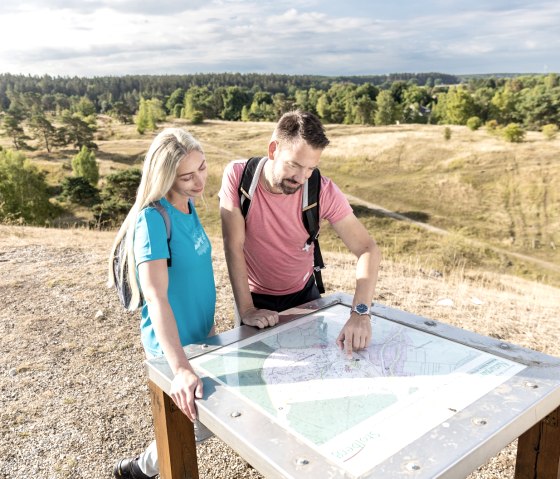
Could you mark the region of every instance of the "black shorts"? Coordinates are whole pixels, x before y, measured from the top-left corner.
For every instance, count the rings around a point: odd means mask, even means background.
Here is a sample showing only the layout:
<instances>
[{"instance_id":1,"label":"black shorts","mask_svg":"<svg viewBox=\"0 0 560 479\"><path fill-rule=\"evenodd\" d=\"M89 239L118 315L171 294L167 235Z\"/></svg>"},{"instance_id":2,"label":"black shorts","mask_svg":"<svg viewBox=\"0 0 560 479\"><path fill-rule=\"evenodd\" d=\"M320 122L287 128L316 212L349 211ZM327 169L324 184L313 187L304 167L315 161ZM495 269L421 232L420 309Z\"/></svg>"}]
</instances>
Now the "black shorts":
<instances>
[{"instance_id":1,"label":"black shorts","mask_svg":"<svg viewBox=\"0 0 560 479\"><path fill-rule=\"evenodd\" d=\"M285 295L271 295L255 293L251 293L255 307L261 309L266 309L279 312L298 306L321 297L313 275L310 278L302 290L298 292Z\"/></svg>"}]
</instances>

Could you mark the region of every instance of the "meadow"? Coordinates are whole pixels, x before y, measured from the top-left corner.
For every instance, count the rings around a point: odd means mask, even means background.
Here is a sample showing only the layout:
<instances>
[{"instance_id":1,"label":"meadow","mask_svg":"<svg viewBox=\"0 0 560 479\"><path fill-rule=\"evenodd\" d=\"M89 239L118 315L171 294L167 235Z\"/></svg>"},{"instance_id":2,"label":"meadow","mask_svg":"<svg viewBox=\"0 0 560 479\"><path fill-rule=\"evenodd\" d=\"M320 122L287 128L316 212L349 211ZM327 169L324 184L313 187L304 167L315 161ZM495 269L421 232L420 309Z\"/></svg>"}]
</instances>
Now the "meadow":
<instances>
[{"instance_id":1,"label":"meadow","mask_svg":"<svg viewBox=\"0 0 560 479\"><path fill-rule=\"evenodd\" d=\"M382 248L384 257L397 261L418 261L425 269L447 274L459 268L469 274L486 271L510 274L549 284L560 286L560 188L560 137L549 141L539 132L528 132L523 143L510 143L483 128L474 132L463 126L417 125L403 125L381 127L346 125L326 125L331 143L324 153L320 165L323 174L332 178L350 198L357 216L363 221ZM204 206L199 209L210 232L219 236L220 231L217 194L224 166L233 159L265 155L273 123L207 121L201 125L191 125L186 121L178 120L162 126L178 125L187 128L204 144L210 171ZM102 180L105 175L124 168L140 166L153 134L138 135L133 125L118 124L107 117L100 117L96 142L100 147L96 153ZM49 153L39 150L29 154L36 163L48 173L49 183L56 184L69 173L72 150ZM71 213L58 221L65 225L91 218L91 211L73 205L66 205ZM342 251L343 247L326 224L322 233L322 243L327 250ZM444 139L444 128L451 128L451 139ZM395 212L394 216L387 215L385 211Z\"/></svg>"},{"instance_id":2,"label":"meadow","mask_svg":"<svg viewBox=\"0 0 560 479\"><path fill-rule=\"evenodd\" d=\"M327 125L332 142L322 160L322 173L335 179L344 191L359 199L353 202L355 211L379 243L384 254L375 301L553 356L560 356L558 316L560 306L558 263L559 207L558 185L560 140L546 141L537 133L530 133L523 144L510 144L485 132L453 126L451 140L444 140L442 126L416 126L367 127ZM137 315L123 312L113 291L106 288L106 257L115 231L100 231L82 226L91 214L87 209L71 206L60 224L76 223L70 229L0 225L0 371L0 477L8 479L41 478L58 479L109 478L114 460L142 451L153 435ZM232 295L226 270L220 234L217 194L224 165L232 159L265 154L272 123L230 123L214 121L195 126L179 121L203 142L211 173L204 203L197 206L212 242L217 291L217 328L220 333L233 327ZM102 175L140 164L152 135L139 136L133 127L107 122L99 129L97 157ZM200 478L263 478L216 437L198 446ZM353 292L354 258L347 254L342 244L326 229L321 238L327 265L324 275L327 292ZM470 475L468 479L513 478L515 441ZM72 151L30 152L29 157L48 173L48 181L55 185L69 170ZM394 219L385 209L409 218Z\"/></svg>"}]
</instances>

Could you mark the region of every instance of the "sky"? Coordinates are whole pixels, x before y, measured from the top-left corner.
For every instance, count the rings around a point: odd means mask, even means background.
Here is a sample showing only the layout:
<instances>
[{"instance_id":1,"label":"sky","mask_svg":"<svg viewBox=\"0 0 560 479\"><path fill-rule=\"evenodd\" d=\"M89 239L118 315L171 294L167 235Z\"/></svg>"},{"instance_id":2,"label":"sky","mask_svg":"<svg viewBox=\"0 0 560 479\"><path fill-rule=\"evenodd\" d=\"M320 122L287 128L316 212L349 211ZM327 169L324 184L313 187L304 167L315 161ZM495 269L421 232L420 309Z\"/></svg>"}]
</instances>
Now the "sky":
<instances>
[{"instance_id":1,"label":"sky","mask_svg":"<svg viewBox=\"0 0 560 479\"><path fill-rule=\"evenodd\" d=\"M541 73L560 72L560 0L459 0L274 0L183 0L0 0L0 73L81 77L150 74L156 75L225 72L328 75L371 75L407 72L411 73L434 72L453 74L492 73Z\"/></svg>"}]
</instances>

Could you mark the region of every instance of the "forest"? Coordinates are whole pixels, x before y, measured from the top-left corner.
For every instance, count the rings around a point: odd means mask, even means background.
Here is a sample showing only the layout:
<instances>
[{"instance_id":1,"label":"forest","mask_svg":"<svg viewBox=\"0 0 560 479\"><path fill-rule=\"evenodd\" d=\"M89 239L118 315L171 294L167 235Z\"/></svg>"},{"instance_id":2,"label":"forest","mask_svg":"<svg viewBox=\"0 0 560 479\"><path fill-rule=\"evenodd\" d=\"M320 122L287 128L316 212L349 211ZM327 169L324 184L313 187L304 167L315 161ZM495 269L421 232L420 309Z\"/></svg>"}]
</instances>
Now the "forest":
<instances>
[{"instance_id":1,"label":"forest","mask_svg":"<svg viewBox=\"0 0 560 479\"><path fill-rule=\"evenodd\" d=\"M525 129L539 130L546 125L560 123L560 82L558 74L506 76L476 75L461 77L437 73L341 77L303 76L226 73L167 76L134 76L86 78L40 77L0 74L0 111L3 133L12 139L15 149L24 149L29 131L47 147L56 144L86 143L75 139L92 126L94 114L107 114L124 123L139 122L139 131L153 128L155 122L167 116L201 122L208 118L232 121L275 121L286 111L296 108L316 112L325 123L379 125L402 123L466 125L476 128L493 121L495 126L515 124ZM62 130L55 129L54 118L58 119Z\"/></svg>"},{"instance_id":2,"label":"forest","mask_svg":"<svg viewBox=\"0 0 560 479\"><path fill-rule=\"evenodd\" d=\"M115 198L128 197L136 188L139 171L121 171L101 178L95 154L99 141L112 134L112 127L104 127L109 119L113 124L134 126L139 136L158 129L163 122L179 120L198 125L210 120L241 122L274 122L285 112L295 108L315 112L325 124L380 126L406 124L465 125L473 131L483 127L489 132L510 142L522 143L528 131L539 131L550 140L557 136L560 119L560 77L554 73L543 75L476 75L461 77L437 73L384 75L356 77L337 77L243 74L226 73L174 76L134 76L87 78L40 77L0 74L0 221L42 225L61 214L60 205L74 203L93 208L95 225L115 226L129 207L129 201L116 202ZM68 158L63 178L51 173L49 177L26 157L42 154Z\"/></svg>"}]
</instances>

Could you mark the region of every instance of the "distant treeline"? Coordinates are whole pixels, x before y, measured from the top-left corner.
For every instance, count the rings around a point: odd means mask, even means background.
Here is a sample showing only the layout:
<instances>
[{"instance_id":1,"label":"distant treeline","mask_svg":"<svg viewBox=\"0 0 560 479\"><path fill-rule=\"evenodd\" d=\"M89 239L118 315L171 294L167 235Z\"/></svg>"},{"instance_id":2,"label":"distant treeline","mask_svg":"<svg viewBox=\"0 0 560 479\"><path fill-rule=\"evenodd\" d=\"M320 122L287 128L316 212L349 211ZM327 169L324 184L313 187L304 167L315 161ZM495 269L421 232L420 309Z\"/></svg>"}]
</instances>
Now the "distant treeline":
<instances>
[{"instance_id":1,"label":"distant treeline","mask_svg":"<svg viewBox=\"0 0 560 479\"><path fill-rule=\"evenodd\" d=\"M333 83L351 83L357 85L368 83L378 86L387 87L395 81L412 81L418 85L455 84L461 82L458 76L439 73L396 73L385 75L347 76L292 75L274 74L204 73L184 75L137 75L97 77L90 78L82 77L61 77L0 74L0 109L9 108L11 93L34 93L42 95L86 96L100 107L102 101L126 101L130 95L136 96L136 106L140 96L147 98L157 97L163 99L179 88L187 90L191 87L206 87L212 91L222 87L238 86L254 92L265 91L272 94L281 93L288 95L297 89L315 89L325 91L329 89Z\"/></svg>"},{"instance_id":2,"label":"distant treeline","mask_svg":"<svg viewBox=\"0 0 560 479\"><path fill-rule=\"evenodd\" d=\"M528 129L541 129L544 125L560 123L560 82L557 74L507 76L502 74L457 76L438 73L408 73L384 75L331 77L306 75L214 73L208 74L146 76L98 77L90 78L12 75L0 74L0 113L3 117L4 134L14 137L18 127L26 128L39 123L45 125L45 115L63 118L67 124L74 118L82 119L100 114L110 115L125 123L137 121L139 131L151 130L157 122L168 116L199 122L205 119L218 119L234 121L275 121L286 111L295 108L316 112L325 123L366 124L384 125L397 123L434 123L467 125L481 125L490 121L499 126L513 124Z\"/></svg>"}]
</instances>

